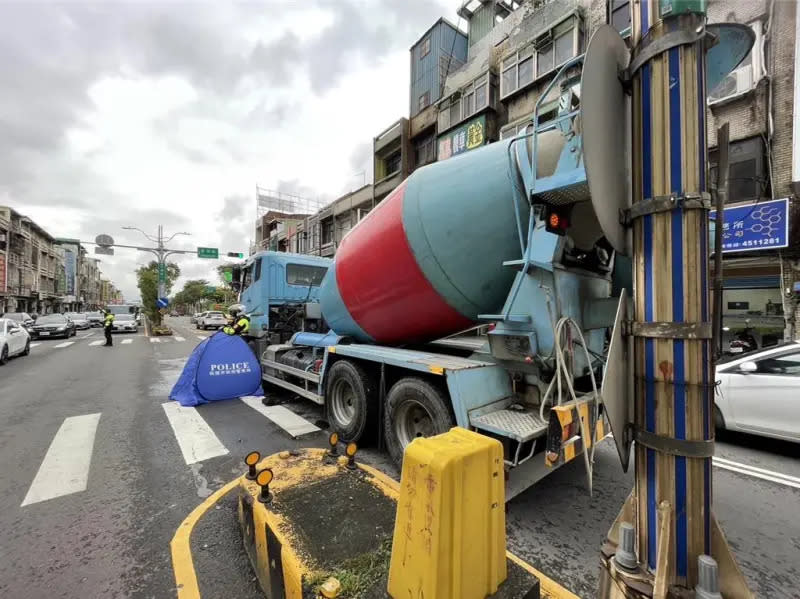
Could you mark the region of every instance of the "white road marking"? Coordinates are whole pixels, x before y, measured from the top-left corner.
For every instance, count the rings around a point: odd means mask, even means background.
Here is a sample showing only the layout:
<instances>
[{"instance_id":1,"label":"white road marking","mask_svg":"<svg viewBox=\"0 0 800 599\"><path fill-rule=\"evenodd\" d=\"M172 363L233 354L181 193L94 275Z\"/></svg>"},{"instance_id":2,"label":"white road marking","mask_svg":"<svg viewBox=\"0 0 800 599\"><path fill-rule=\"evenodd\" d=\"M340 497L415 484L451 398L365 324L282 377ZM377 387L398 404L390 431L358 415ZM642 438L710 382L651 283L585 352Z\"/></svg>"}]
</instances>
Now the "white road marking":
<instances>
[{"instance_id":1,"label":"white road marking","mask_svg":"<svg viewBox=\"0 0 800 599\"><path fill-rule=\"evenodd\" d=\"M196 335L197 338L201 340L204 340L208 337L206 336L200 335Z\"/></svg>"},{"instance_id":2,"label":"white road marking","mask_svg":"<svg viewBox=\"0 0 800 599\"><path fill-rule=\"evenodd\" d=\"M37 342L35 343L31 343L30 346L32 348L36 347L42 344Z\"/></svg>"},{"instance_id":3,"label":"white road marking","mask_svg":"<svg viewBox=\"0 0 800 599\"><path fill-rule=\"evenodd\" d=\"M220 441L209 426L194 407L184 407L173 401L161 404L164 410L178 442L185 461L187 465L203 461L215 457L228 454L228 450Z\"/></svg>"},{"instance_id":4,"label":"white road marking","mask_svg":"<svg viewBox=\"0 0 800 599\"><path fill-rule=\"evenodd\" d=\"M717 457L713 457L713 465L719 468L735 472L786 486L800 489L800 478L780 473Z\"/></svg>"},{"instance_id":5,"label":"white road marking","mask_svg":"<svg viewBox=\"0 0 800 599\"><path fill-rule=\"evenodd\" d=\"M90 346L98 346L103 344L104 342L104 340L95 340L97 341L93 341L88 344Z\"/></svg>"},{"instance_id":6,"label":"white road marking","mask_svg":"<svg viewBox=\"0 0 800 599\"><path fill-rule=\"evenodd\" d=\"M175 336L172 338L177 342L181 342L185 341L185 337Z\"/></svg>"},{"instance_id":7,"label":"white road marking","mask_svg":"<svg viewBox=\"0 0 800 599\"><path fill-rule=\"evenodd\" d=\"M76 342L71 341L67 341L62 343L52 346L55 348L64 348L70 346Z\"/></svg>"},{"instance_id":8,"label":"white road marking","mask_svg":"<svg viewBox=\"0 0 800 599\"><path fill-rule=\"evenodd\" d=\"M66 418L56 434L20 507L54 498L86 490L96 431L101 413Z\"/></svg>"},{"instance_id":9,"label":"white road marking","mask_svg":"<svg viewBox=\"0 0 800 599\"><path fill-rule=\"evenodd\" d=\"M79 338L84 339L85 339L94 335L94 332L90 332L87 334L83 335Z\"/></svg>"},{"instance_id":10,"label":"white road marking","mask_svg":"<svg viewBox=\"0 0 800 599\"><path fill-rule=\"evenodd\" d=\"M151 337L150 340L151 343L161 343L161 339L156 337Z\"/></svg>"},{"instance_id":11,"label":"white road marking","mask_svg":"<svg viewBox=\"0 0 800 599\"><path fill-rule=\"evenodd\" d=\"M123 339L122 341L121 339L121 344L130 344L134 341L131 339Z\"/></svg>"},{"instance_id":12,"label":"white road marking","mask_svg":"<svg viewBox=\"0 0 800 599\"><path fill-rule=\"evenodd\" d=\"M262 402L262 397L255 397L249 396L240 398L247 405L263 415L290 434L293 438L321 430L317 426L296 414L283 406L265 406Z\"/></svg>"}]
</instances>

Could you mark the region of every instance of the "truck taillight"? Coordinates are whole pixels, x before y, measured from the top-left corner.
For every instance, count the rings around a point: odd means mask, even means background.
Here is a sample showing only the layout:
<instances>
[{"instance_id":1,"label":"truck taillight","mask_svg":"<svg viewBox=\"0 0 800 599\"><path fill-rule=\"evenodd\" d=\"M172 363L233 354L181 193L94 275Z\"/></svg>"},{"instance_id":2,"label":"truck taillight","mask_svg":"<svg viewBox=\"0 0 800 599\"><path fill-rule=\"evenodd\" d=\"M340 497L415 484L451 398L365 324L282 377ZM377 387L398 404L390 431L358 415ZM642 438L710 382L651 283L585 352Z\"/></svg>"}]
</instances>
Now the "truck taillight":
<instances>
[{"instance_id":1,"label":"truck taillight","mask_svg":"<svg viewBox=\"0 0 800 599\"><path fill-rule=\"evenodd\" d=\"M545 228L548 232L563 236L570 225L569 209L548 207L545 213Z\"/></svg>"}]
</instances>

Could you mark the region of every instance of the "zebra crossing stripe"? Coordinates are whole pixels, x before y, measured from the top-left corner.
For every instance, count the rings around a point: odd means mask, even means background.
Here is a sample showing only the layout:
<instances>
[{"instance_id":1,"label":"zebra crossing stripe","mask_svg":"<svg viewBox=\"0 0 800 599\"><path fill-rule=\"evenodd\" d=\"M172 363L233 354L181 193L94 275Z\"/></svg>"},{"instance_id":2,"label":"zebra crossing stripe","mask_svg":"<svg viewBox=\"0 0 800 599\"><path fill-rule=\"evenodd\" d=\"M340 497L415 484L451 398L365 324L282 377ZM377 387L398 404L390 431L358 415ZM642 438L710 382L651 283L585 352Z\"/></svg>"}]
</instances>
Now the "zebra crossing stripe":
<instances>
[{"instance_id":1,"label":"zebra crossing stripe","mask_svg":"<svg viewBox=\"0 0 800 599\"><path fill-rule=\"evenodd\" d=\"M76 342L71 341L67 341L62 343L52 346L55 348L64 348L70 346Z\"/></svg>"},{"instance_id":2,"label":"zebra crossing stripe","mask_svg":"<svg viewBox=\"0 0 800 599\"><path fill-rule=\"evenodd\" d=\"M156 337L151 337L150 340L151 343L161 343L161 339Z\"/></svg>"},{"instance_id":3,"label":"zebra crossing stripe","mask_svg":"<svg viewBox=\"0 0 800 599\"><path fill-rule=\"evenodd\" d=\"M171 401L161 404L164 410L175 435L184 458L187 465L203 461L211 458L229 454L227 448L223 445L210 427L194 407L184 407L176 402Z\"/></svg>"},{"instance_id":4,"label":"zebra crossing stripe","mask_svg":"<svg viewBox=\"0 0 800 599\"><path fill-rule=\"evenodd\" d=\"M88 344L90 346L98 346L103 344L105 342L102 340L95 340L97 341L93 341Z\"/></svg>"},{"instance_id":5,"label":"zebra crossing stripe","mask_svg":"<svg viewBox=\"0 0 800 599\"><path fill-rule=\"evenodd\" d=\"M181 342L185 341L185 337L175 336L172 338L177 342Z\"/></svg>"},{"instance_id":6,"label":"zebra crossing stripe","mask_svg":"<svg viewBox=\"0 0 800 599\"><path fill-rule=\"evenodd\" d=\"M262 397L255 397L249 396L240 398L245 404L263 415L288 433L291 437L296 438L303 435L321 430L315 425L283 406L265 406L262 402Z\"/></svg>"},{"instance_id":7,"label":"zebra crossing stripe","mask_svg":"<svg viewBox=\"0 0 800 599\"><path fill-rule=\"evenodd\" d=\"M35 343L31 343L30 346L32 348L36 347L42 344L37 342Z\"/></svg>"},{"instance_id":8,"label":"zebra crossing stripe","mask_svg":"<svg viewBox=\"0 0 800 599\"><path fill-rule=\"evenodd\" d=\"M123 339L121 342L121 344L130 344L134 341L131 339Z\"/></svg>"},{"instance_id":9,"label":"zebra crossing stripe","mask_svg":"<svg viewBox=\"0 0 800 599\"><path fill-rule=\"evenodd\" d=\"M96 432L101 413L66 418L57 432L20 507L54 498L86 490Z\"/></svg>"}]
</instances>

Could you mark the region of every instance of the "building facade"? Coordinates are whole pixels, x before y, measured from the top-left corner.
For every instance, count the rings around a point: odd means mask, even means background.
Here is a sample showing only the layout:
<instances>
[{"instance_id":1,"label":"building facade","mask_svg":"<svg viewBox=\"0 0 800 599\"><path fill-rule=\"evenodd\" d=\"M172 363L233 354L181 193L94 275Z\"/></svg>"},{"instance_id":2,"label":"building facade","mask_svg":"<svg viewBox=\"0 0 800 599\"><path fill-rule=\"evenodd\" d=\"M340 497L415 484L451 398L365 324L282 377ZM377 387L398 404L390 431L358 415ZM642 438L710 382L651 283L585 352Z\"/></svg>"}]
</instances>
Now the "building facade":
<instances>
[{"instance_id":1,"label":"building facade","mask_svg":"<svg viewBox=\"0 0 800 599\"><path fill-rule=\"evenodd\" d=\"M63 259L53 237L35 222L11 208L0 206L0 312L11 312L20 311L39 314L54 312L60 309L63 292L59 286L61 281L60 273L63 269Z\"/></svg>"},{"instance_id":2,"label":"building facade","mask_svg":"<svg viewBox=\"0 0 800 599\"><path fill-rule=\"evenodd\" d=\"M626 40L630 37L631 0L465 0L458 10L458 26L440 18L410 48L410 96L409 119L400 119L373 139L375 183L345 196L293 226L297 241L288 250L332 256L344 233L363 217L367 197L372 195L371 210L415 169L531 130L536 103L540 123L557 114L557 89L548 97L540 97L562 65L583 53L592 34L600 25L611 24ZM776 199L787 199L788 213L782 216L791 226L780 247L767 240L723 253L724 275L723 316L727 337L748 326L764 344L794 335L793 326L800 310L800 203L795 196L800 189L800 152L795 140L800 138L800 98L797 93L800 20L796 3L773 0L708 0L708 23L735 22L751 27L756 40L753 49L734 72L708 93L709 182L716 183L717 129L724 121L730 124L730 169L727 208L752 206Z\"/></svg>"}]
</instances>

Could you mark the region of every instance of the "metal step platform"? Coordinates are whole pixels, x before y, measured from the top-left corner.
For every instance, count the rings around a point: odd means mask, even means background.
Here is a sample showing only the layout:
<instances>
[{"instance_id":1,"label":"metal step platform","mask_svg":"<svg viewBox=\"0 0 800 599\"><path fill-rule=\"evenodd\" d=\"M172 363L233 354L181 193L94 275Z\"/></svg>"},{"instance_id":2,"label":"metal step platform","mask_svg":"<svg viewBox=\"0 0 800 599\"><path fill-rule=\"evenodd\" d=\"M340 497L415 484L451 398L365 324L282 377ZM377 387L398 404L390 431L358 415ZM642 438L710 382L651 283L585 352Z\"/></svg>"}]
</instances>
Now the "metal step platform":
<instances>
[{"instance_id":1,"label":"metal step platform","mask_svg":"<svg viewBox=\"0 0 800 599\"><path fill-rule=\"evenodd\" d=\"M527 408L515 403L506 401L500 402L503 407L479 414L470 413L470 425L477 429L493 433L500 436L507 437L521 443L533 440L547 432L549 422L540 418L537 408Z\"/></svg>"}]
</instances>

